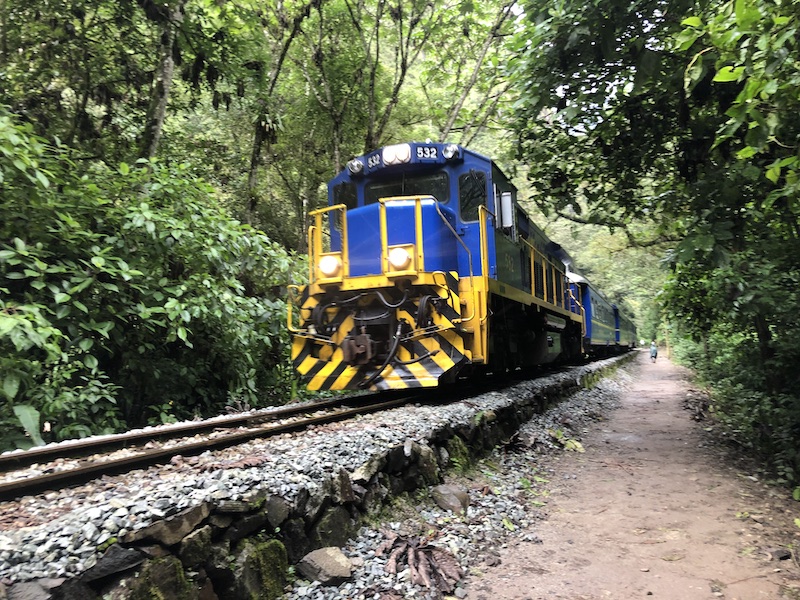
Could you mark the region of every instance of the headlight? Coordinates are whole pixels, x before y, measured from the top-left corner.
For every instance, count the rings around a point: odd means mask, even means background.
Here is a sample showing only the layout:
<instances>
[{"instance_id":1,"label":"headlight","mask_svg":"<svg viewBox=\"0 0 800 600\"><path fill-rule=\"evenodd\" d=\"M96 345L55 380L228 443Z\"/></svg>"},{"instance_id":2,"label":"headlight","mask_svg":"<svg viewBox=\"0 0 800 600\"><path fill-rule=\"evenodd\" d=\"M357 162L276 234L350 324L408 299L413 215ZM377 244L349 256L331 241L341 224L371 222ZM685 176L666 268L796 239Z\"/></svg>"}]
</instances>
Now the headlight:
<instances>
[{"instance_id":1,"label":"headlight","mask_svg":"<svg viewBox=\"0 0 800 600\"><path fill-rule=\"evenodd\" d=\"M457 156L459 148L456 144L449 144L441 151L445 159L449 160Z\"/></svg>"},{"instance_id":2,"label":"headlight","mask_svg":"<svg viewBox=\"0 0 800 600\"><path fill-rule=\"evenodd\" d=\"M347 168L351 175L356 175L361 174L364 170L364 163L357 159L351 159L347 164Z\"/></svg>"},{"instance_id":3,"label":"headlight","mask_svg":"<svg viewBox=\"0 0 800 600\"><path fill-rule=\"evenodd\" d=\"M390 265L397 270L404 270L408 268L411 263L412 258L408 250L402 247L396 247L389 250L388 258Z\"/></svg>"},{"instance_id":4,"label":"headlight","mask_svg":"<svg viewBox=\"0 0 800 600\"><path fill-rule=\"evenodd\" d=\"M341 261L337 256L331 255L326 255L319 260L318 267L322 274L327 277L332 277L338 274L341 267Z\"/></svg>"},{"instance_id":5,"label":"headlight","mask_svg":"<svg viewBox=\"0 0 800 600\"><path fill-rule=\"evenodd\" d=\"M411 156L411 148L410 144L397 144L399 145L385 146L382 151L382 158L385 165L391 165L402 164L410 162Z\"/></svg>"}]
</instances>

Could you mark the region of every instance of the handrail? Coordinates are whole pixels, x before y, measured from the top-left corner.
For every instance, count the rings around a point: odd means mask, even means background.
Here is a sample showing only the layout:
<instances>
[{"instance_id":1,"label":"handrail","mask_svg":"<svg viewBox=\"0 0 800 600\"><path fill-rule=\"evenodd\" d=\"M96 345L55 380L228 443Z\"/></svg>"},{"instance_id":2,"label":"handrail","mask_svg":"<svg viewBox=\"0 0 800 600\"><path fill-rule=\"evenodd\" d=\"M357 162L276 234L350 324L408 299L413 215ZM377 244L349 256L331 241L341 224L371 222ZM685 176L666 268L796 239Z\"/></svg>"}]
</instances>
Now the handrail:
<instances>
[{"instance_id":1,"label":"handrail","mask_svg":"<svg viewBox=\"0 0 800 600\"><path fill-rule=\"evenodd\" d=\"M287 293L287 322L288 330L292 333L300 333L301 330L293 326L293 318L294 294L299 292L300 286L293 284L287 286L288 295Z\"/></svg>"},{"instance_id":2,"label":"handrail","mask_svg":"<svg viewBox=\"0 0 800 600\"><path fill-rule=\"evenodd\" d=\"M471 252L466 244L440 210L439 202L434 202L437 212L442 220L456 239L463 247L467 255L470 280L474 276L472 258ZM473 319L476 313L477 301L477 292L472 285L473 299L472 314L469 318L462 317L459 319L454 320L454 323L461 323L465 321L469 321Z\"/></svg>"},{"instance_id":3,"label":"handrail","mask_svg":"<svg viewBox=\"0 0 800 600\"><path fill-rule=\"evenodd\" d=\"M481 257L482 276L484 280L484 289L488 289L488 278L489 260L487 226L489 214L496 219L496 215L487 209L487 207L481 204L478 208L479 218L480 247ZM488 309L486 315L481 318L481 326L485 323L488 318Z\"/></svg>"},{"instance_id":4,"label":"handrail","mask_svg":"<svg viewBox=\"0 0 800 600\"><path fill-rule=\"evenodd\" d=\"M415 240L414 240L415 256L415 271L424 271L424 252L421 243L423 238L422 223L422 207L421 203L423 199L434 198L431 196L394 196L394 197L379 198L379 221L381 245L381 268L384 273L389 273L388 254L388 225L386 207L387 203L414 201Z\"/></svg>"},{"instance_id":5,"label":"handrail","mask_svg":"<svg viewBox=\"0 0 800 600\"><path fill-rule=\"evenodd\" d=\"M314 246L314 237L316 233L316 228L313 224L308 227L308 236L307 240L308 246L309 279L309 283L313 283L315 279L314 275L316 270L314 269L315 263L313 252Z\"/></svg>"},{"instance_id":6,"label":"handrail","mask_svg":"<svg viewBox=\"0 0 800 600\"><path fill-rule=\"evenodd\" d=\"M567 289L570 297L575 303L579 307L581 318L581 327L582 337L585 337L586 333L586 311L583 305L574 295L571 287L567 286Z\"/></svg>"},{"instance_id":7,"label":"handrail","mask_svg":"<svg viewBox=\"0 0 800 600\"><path fill-rule=\"evenodd\" d=\"M342 224L341 235L342 239L341 244L343 276L349 275L349 260L344 257L345 249L349 254L347 224L347 207L344 203L325 207L309 212L309 217L314 218L314 224L309 226L309 237L308 241L309 251L309 283L316 281L315 272L316 257L320 256L323 252L321 233L323 229L322 216L333 211L342 211L341 224Z\"/></svg>"}]
</instances>

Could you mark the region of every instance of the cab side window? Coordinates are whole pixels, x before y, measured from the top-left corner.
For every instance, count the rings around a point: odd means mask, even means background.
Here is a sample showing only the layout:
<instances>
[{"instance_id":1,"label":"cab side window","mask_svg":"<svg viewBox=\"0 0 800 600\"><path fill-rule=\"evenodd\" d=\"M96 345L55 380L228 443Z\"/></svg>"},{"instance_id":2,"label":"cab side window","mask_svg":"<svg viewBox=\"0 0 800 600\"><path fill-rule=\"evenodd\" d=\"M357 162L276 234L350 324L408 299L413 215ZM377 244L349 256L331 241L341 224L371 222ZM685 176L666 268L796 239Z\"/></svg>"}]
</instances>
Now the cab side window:
<instances>
[{"instance_id":1,"label":"cab side window","mask_svg":"<svg viewBox=\"0 0 800 600\"><path fill-rule=\"evenodd\" d=\"M347 182L336 185L333 190L333 204L345 204L348 209L353 209L357 207L357 192L355 184Z\"/></svg>"},{"instance_id":2,"label":"cab side window","mask_svg":"<svg viewBox=\"0 0 800 600\"><path fill-rule=\"evenodd\" d=\"M464 174L459 177L459 193L460 209L462 221L474 221L478 220L478 207L486 204L487 197L486 174L483 172L473 170Z\"/></svg>"}]
</instances>

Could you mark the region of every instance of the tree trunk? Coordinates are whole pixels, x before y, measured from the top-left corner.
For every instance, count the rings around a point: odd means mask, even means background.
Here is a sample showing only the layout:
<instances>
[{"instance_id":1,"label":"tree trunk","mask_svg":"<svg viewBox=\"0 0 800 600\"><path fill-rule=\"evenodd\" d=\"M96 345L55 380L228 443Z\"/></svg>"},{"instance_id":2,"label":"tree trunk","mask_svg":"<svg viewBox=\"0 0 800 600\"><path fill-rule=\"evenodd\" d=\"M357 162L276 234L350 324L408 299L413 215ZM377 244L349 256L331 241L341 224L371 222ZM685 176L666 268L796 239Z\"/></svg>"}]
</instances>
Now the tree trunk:
<instances>
[{"instance_id":1,"label":"tree trunk","mask_svg":"<svg viewBox=\"0 0 800 600\"><path fill-rule=\"evenodd\" d=\"M7 11L6 0L0 0L0 65L6 65L8 53L7 30Z\"/></svg>"},{"instance_id":2,"label":"tree trunk","mask_svg":"<svg viewBox=\"0 0 800 600\"><path fill-rule=\"evenodd\" d=\"M765 373L767 393L779 392L778 378L774 374L774 369L769 368L768 363L775 355L775 350L772 345L772 335L766 320L761 314L754 317L754 325L757 335L760 358L762 365L761 369Z\"/></svg>"},{"instance_id":3,"label":"tree trunk","mask_svg":"<svg viewBox=\"0 0 800 600\"><path fill-rule=\"evenodd\" d=\"M159 46L159 63L155 73L151 98L146 117L146 121L139 152L139 156L145 158L152 158L156 155L166 115L174 71L173 49L176 39L176 31L178 24L182 22L184 2L180 2L169 14L168 18L163 23Z\"/></svg>"},{"instance_id":4,"label":"tree trunk","mask_svg":"<svg viewBox=\"0 0 800 600\"><path fill-rule=\"evenodd\" d=\"M257 169L261 159L261 154L265 137L265 131L260 118L255 125L254 138L248 175L247 193L248 199L248 208L246 217L246 221L251 225L256 221L255 216L259 199L256 188L258 183L258 173Z\"/></svg>"},{"instance_id":5,"label":"tree trunk","mask_svg":"<svg viewBox=\"0 0 800 600\"><path fill-rule=\"evenodd\" d=\"M265 128L264 120L260 116L275 118L266 111L256 119L253 146L248 174L247 192L248 200L248 214L246 218L251 225L255 222L255 213L257 209L259 198L256 188L258 184L258 170L264 142L272 143L277 132L277 127L271 120L269 132ZM270 78L266 91L266 102L268 103L274 91L290 48L301 29L300 28L304 20L308 18L312 7L320 8L320 0L311 0L305 4L301 6L297 14L291 21L292 27L278 42L279 51L276 51L277 59L270 69ZM288 15L278 8L281 20L288 22Z\"/></svg>"},{"instance_id":6,"label":"tree trunk","mask_svg":"<svg viewBox=\"0 0 800 600\"><path fill-rule=\"evenodd\" d=\"M511 10L516 4L516 0L512 0L510 3L501 7L497 19L488 33L482 47L476 60L474 69L467 84L463 87L461 95L451 110L446 124L440 136L440 141L446 141L467 98L475 86L487 55L490 49L499 35L502 26L512 13Z\"/></svg>"}]
</instances>

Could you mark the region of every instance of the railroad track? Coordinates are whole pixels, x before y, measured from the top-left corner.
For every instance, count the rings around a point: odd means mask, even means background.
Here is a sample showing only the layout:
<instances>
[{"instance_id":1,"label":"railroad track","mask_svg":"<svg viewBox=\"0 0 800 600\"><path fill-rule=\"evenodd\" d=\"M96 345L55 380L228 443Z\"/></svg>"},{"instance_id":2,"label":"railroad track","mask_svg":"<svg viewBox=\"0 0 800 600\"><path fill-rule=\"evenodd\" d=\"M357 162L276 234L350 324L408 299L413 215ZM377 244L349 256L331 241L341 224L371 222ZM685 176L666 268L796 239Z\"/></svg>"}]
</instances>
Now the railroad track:
<instances>
[{"instance_id":1,"label":"railroad track","mask_svg":"<svg viewBox=\"0 0 800 600\"><path fill-rule=\"evenodd\" d=\"M420 400L424 396L418 392L404 395L390 394L377 394L322 401L317 403L283 407L244 415L236 415L154 429L133 432L35 448L22 452L15 452L0 455L0 501L6 501L47 490L79 484L99 477L168 462L175 456L193 456L209 450L226 448L257 438L268 437L301 430L309 427L348 419L359 415L381 411ZM195 438L202 433L203 439Z\"/></svg>"},{"instance_id":2,"label":"railroad track","mask_svg":"<svg viewBox=\"0 0 800 600\"><path fill-rule=\"evenodd\" d=\"M250 440L303 430L309 427L348 419L361 414L369 414L421 400L443 402L466 398L472 395L503 386L509 379L491 379L454 387L446 392L440 389L433 396L425 390L407 391L393 391L320 401L276 408L106 436L101 436L38 447L24 451L0 454L0 502L83 483L100 477L169 462L173 457L197 455L209 450L221 449L243 443ZM545 374L541 371L533 375L507 375L511 379L531 379Z\"/></svg>"}]
</instances>

